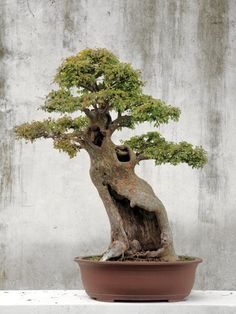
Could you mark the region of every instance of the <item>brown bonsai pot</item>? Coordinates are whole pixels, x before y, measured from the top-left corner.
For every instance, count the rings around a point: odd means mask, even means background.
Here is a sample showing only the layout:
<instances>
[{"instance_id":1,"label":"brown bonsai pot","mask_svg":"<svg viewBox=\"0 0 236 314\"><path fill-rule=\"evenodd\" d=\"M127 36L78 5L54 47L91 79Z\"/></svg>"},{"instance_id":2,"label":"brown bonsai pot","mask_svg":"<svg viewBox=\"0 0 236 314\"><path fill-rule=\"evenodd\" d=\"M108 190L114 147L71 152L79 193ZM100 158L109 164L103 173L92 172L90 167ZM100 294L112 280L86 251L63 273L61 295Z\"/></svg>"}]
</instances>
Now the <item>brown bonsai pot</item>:
<instances>
[{"instance_id":1,"label":"brown bonsai pot","mask_svg":"<svg viewBox=\"0 0 236 314\"><path fill-rule=\"evenodd\" d=\"M78 257L74 259L79 265L84 287L88 295L92 298L101 301L156 301L160 300L171 301L180 301L187 297L190 293L194 283L195 277L196 266L203 261L199 258L194 258L191 260L171 262L135 261L108 261L104 262L100 261L92 260L88 257L82 258Z\"/></svg>"}]
</instances>

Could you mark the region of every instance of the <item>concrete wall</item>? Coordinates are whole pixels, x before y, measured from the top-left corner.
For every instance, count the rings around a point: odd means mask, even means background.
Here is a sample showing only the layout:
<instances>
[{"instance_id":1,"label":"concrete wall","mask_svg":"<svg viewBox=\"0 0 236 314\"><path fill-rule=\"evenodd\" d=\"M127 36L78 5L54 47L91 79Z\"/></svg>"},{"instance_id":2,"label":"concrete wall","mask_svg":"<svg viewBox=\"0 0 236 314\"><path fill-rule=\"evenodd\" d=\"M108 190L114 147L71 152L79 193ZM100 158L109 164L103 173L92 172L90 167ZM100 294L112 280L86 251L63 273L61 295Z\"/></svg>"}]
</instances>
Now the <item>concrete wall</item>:
<instances>
[{"instance_id":1,"label":"concrete wall","mask_svg":"<svg viewBox=\"0 0 236 314\"><path fill-rule=\"evenodd\" d=\"M86 47L105 47L111 50L123 60L130 62L143 71L143 77L147 82L145 91L181 108L182 114L180 121L160 128L169 140L186 140L206 148L209 155L209 164L202 170L194 170L184 165L154 167L153 162L143 162L136 171L150 182L167 207L178 253L201 256L205 263L200 267L195 288L208 289L236 289L236 253L235 249L236 237L236 164L235 160L236 144L236 119L235 115L236 89L235 73L236 47L236 1L218 0L201 0L197 1L111 0L1 0L0 5L1 10L0 45L0 90L1 94L0 137L0 288L5 289L29 289L80 288L81 284L76 266L72 259L77 255L95 254L105 250L109 240L109 226L105 211L95 189L91 184L88 173L89 161L86 153L82 152L73 160L53 149L50 141L40 140L32 145L14 141L11 130L14 125L29 120L43 118L47 115L37 110L47 93L52 87L51 82L56 69L62 59ZM122 135L126 137L149 130L148 124L140 127L134 132L126 131L115 135L115 141Z\"/></svg>"}]
</instances>

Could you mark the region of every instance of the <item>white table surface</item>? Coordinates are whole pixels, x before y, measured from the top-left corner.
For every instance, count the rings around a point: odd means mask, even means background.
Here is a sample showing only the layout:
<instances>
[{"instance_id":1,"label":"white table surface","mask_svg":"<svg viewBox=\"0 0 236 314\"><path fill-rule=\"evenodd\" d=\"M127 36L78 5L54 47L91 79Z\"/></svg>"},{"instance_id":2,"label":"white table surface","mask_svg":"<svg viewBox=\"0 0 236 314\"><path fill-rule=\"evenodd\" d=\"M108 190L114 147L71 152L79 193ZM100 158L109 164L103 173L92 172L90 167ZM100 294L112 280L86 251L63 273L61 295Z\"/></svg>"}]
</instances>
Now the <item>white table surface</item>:
<instances>
[{"instance_id":1,"label":"white table surface","mask_svg":"<svg viewBox=\"0 0 236 314\"><path fill-rule=\"evenodd\" d=\"M199 314L203 313L210 314L214 313L224 314L228 313L236 314L236 291L204 291L194 290L191 294L185 301L167 303L169 302L114 302L112 303L96 301L89 298L83 290L15 290L3 291L0 291L0 314L69 314L101 314L149 314L170 314L174 313L183 314Z\"/></svg>"}]
</instances>

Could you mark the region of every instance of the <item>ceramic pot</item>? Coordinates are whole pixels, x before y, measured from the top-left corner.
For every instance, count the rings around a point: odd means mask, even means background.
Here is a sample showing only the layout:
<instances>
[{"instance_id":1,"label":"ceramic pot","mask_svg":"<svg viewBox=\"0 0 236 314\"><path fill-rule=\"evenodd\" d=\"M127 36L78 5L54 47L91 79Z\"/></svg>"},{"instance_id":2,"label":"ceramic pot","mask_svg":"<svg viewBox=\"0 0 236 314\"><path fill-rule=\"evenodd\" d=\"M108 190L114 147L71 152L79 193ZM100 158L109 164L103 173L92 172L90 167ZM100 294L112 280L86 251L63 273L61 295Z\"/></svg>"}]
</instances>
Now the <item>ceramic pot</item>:
<instances>
[{"instance_id":1,"label":"ceramic pot","mask_svg":"<svg viewBox=\"0 0 236 314\"><path fill-rule=\"evenodd\" d=\"M87 293L91 298L103 301L156 301L160 300L171 301L179 301L185 299L190 293L194 283L197 265L203 261L199 257L188 261L166 262L140 261L106 261L104 262L91 260L87 257L83 258L78 257L74 259L79 265L83 284Z\"/></svg>"}]
</instances>

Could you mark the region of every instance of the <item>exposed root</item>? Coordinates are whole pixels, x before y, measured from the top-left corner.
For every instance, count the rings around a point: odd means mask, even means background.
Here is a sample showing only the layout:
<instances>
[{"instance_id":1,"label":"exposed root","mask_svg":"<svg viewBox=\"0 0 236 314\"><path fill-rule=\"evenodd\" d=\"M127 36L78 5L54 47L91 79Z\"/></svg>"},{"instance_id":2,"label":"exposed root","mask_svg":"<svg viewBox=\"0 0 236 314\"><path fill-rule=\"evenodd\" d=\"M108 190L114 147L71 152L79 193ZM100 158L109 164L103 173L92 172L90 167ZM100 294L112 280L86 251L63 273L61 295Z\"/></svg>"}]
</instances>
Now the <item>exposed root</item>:
<instances>
[{"instance_id":1,"label":"exposed root","mask_svg":"<svg viewBox=\"0 0 236 314\"><path fill-rule=\"evenodd\" d=\"M163 261L170 262L177 261L179 260L178 256L168 254L168 250L166 248L162 247L157 250L152 250L144 251L140 250L140 246L138 241L134 240L131 247L127 251L127 246L121 241L114 241L107 251L105 252L100 260L101 261L107 261L112 260L123 261L127 260L134 261Z\"/></svg>"},{"instance_id":2,"label":"exposed root","mask_svg":"<svg viewBox=\"0 0 236 314\"><path fill-rule=\"evenodd\" d=\"M101 261L118 260L137 260L172 261L178 260L178 258L173 251L172 241L166 221L167 217L164 213L161 217L161 212L156 213L148 211L147 210L136 205L132 208L130 199L118 193L108 184L106 184L112 202L110 209L114 206L119 215L115 221L117 223L111 227L112 242L107 251L102 256ZM163 228L161 231L160 224Z\"/></svg>"},{"instance_id":3,"label":"exposed root","mask_svg":"<svg viewBox=\"0 0 236 314\"><path fill-rule=\"evenodd\" d=\"M117 257L124 256L124 254L127 249L127 247L123 242L119 241L114 241L108 249L103 255L101 259L101 261L105 261L116 258Z\"/></svg>"},{"instance_id":4,"label":"exposed root","mask_svg":"<svg viewBox=\"0 0 236 314\"><path fill-rule=\"evenodd\" d=\"M179 260L178 256L166 255L164 254L165 250L166 249L162 248L155 251L143 251L137 252L134 254L126 254L118 259L116 260L119 261L159 261L172 262L177 261Z\"/></svg>"}]
</instances>

